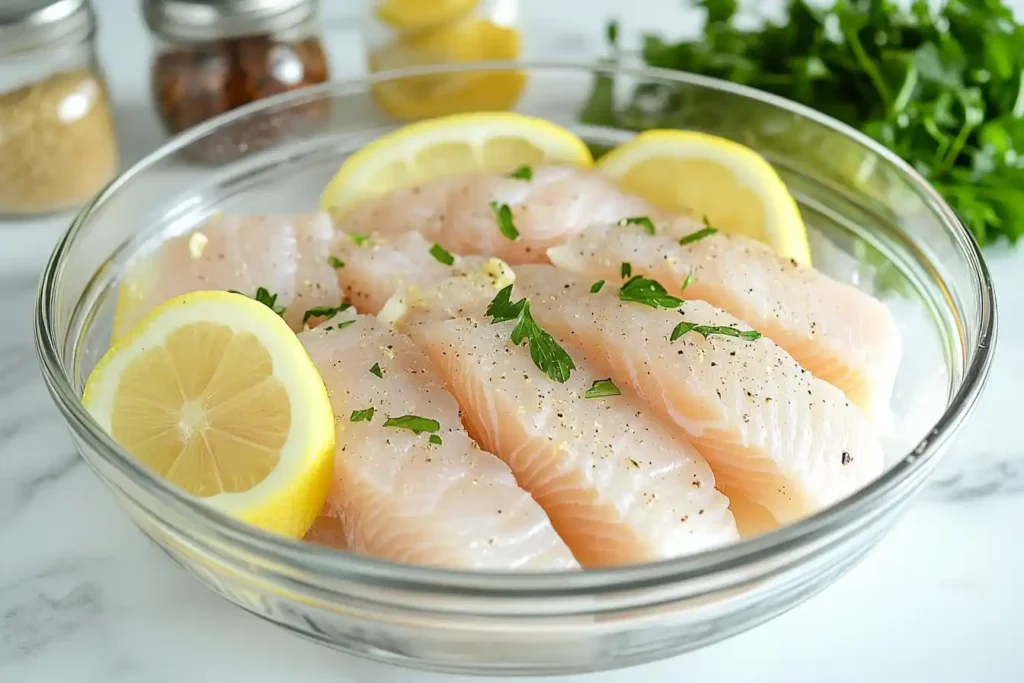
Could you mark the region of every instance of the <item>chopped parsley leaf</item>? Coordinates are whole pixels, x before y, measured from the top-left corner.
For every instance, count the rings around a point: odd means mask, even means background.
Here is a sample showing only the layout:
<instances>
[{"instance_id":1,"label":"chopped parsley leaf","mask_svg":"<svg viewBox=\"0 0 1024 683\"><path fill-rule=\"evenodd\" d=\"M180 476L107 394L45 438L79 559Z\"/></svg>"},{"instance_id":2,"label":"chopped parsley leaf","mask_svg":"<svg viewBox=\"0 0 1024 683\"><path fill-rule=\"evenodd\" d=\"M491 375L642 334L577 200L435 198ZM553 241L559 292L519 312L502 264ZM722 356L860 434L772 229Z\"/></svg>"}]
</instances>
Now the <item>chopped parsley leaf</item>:
<instances>
[{"instance_id":1,"label":"chopped parsley leaf","mask_svg":"<svg viewBox=\"0 0 1024 683\"><path fill-rule=\"evenodd\" d=\"M375 410L372 406L368 408L360 410L356 410L351 413L350 418L350 422L370 422L374 415Z\"/></svg>"},{"instance_id":2,"label":"chopped parsley leaf","mask_svg":"<svg viewBox=\"0 0 1024 683\"><path fill-rule=\"evenodd\" d=\"M650 235L656 234L655 227L651 219L647 216L636 216L623 219L618 222L618 226L635 225L639 225Z\"/></svg>"},{"instance_id":3,"label":"chopped parsley leaf","mask_svg":"<svg viewBox=\"0 0 1024 683\"><path fill-rule=\"evenodd\" d=\"M513 221L512 211L507 204L499 204L492 200L490 206L497 220L499 229L503 236L512 241L518 240L520 235Z\"/></svg>"},{"instance_id":4,"label":"chopped parsley leaf","mask_svg":"<svg viewBox=\"0 0 1024 683\"><path fill-rule=\"evenodd\" d=\"M586 391L583 397L585 399L591 399L621 395L621 391L619 389L609 377L608 379L598 380L594 381L590 388Z\"/></svg>"},{"instance_id":5,"label":"chopped parsley leaf","mask_svg":"<svg viewBox=\"0 0 1024 683\"><path fill-rule=\"evenodd\" d=\"M621 301L640 303L655 308L676 308L683 304L682 299L669 295L663 286L656 281L637 275L632 278L619 289L619 297Z\"/></svg>"},{"instance_id":6,"label":"chopped parsley leaf","mask_svg":"<svg viewBox=\"0 0 1024 683\"><path fill-rule=\"evenodd\" d=\"M405 415L400 417L388 418L384 423L383 427L390 427L406 429L417 435L426 432L437 432L440 428L439 421L415 415Z\"/></svg>"},{"instance_id":7,"label":"chopped parsley leaf","mask_svg":"<svg viewBox=\"0 0 1024 683\"><path fill-rule=\"evenodd\" d=\"M435 243L430 249L429 252L436 260L445 265L451 266L454 262L454 256L439 244Z\"/></svg>"}]
</instances>

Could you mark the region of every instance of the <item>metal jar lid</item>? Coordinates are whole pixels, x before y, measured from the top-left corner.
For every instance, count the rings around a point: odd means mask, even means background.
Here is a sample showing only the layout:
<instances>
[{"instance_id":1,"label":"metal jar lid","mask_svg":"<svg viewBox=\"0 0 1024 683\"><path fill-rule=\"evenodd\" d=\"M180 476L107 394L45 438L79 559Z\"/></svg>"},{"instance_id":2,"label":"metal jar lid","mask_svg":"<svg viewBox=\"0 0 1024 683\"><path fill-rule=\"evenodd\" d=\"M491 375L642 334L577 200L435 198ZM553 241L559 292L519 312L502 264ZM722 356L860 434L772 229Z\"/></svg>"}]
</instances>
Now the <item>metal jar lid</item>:
<instances>
[{"instance_id":1,"label":"metal jar lid","mask_svg":"<svg viewBox=\"0 0 1024 683\"><path fill-rule=\"evenodd\" d=\"M88 0L0 0L0 56L7 56L32 51L56 42L80 40L92 33L94 26L93 12Z\"/></svg>"},{"instance_id":2,"label":"metal jar lid","mask_svg":"<svg viewBox=\"0 0 1024 683\"><path fill-rule=\"evenodd\" d=\"M316 0L142 0L142 9L146 22L152 32L162 37L184 41L207 41L251 35L276 33L288 29L309 19L316 14Z\"/></svg>"}]
</instances>

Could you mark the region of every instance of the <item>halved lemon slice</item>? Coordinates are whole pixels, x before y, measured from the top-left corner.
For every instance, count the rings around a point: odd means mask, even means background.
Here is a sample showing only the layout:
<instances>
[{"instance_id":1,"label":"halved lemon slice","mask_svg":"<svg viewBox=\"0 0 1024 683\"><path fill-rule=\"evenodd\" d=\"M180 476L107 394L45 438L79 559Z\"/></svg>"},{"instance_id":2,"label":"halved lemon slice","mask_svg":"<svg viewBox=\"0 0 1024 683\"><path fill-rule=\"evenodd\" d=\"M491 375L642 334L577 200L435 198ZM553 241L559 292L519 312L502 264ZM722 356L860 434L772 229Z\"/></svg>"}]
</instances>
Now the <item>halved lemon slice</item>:
<instances>
[{"instance_id":1,"label":"halved lemon slice","mask_svg":"<svg viewBox=\"0 0 1024 683\"><path fill-rule=\"evenodd\" d=\"M323 381L295 334L275 312L246 296L225 292L195 292L175 298L157 307L104 356L88 378L82 402L99 423L125 449L169 481L221 511L266 530L298 539L306 533L323 507L331 477L335 432L333 413Z\"/></svg>"},{"instance_id":2,"label":"halved lemon slice","mask_svg":"<svg viewBox=\"0 0 1024 683\"><path fill-rule=\"evenodd\" d=\"M597 166L600 171L615 178L622 188L639 195L663 209L707 218L710 225L725 232L747 236L766 243L782 256L809 265L811 260L806 230L795 201L774 169L761 155L746 147L726 139L691 131L669 130L651 130L638 135L629 142L616 148L600 159Z\"/></svg>"},{"instance_id":3,"label":"halved lemon slice","mask_svg":"<svg viewBox=\"0 0 1024 683\"><path fill-rule=\"evenodd\" d=\"M499 111L512 109L526 85L526 72L518 69L468 70L458 72L404 77L372 84L372 92L378 104L392 117L407 121L480 110ZM515 26L501 25L483 17L470 16L432 29L409 34L402 34L374 49L367 58L372 72L426 65L461 64L476 62L517 60L521 51L521 34Z\"/></svg>"},{"instance_id":4,"label":"halved lemon slice","mask_svg":"<svg viewBox=\"0 0 1024 683\"><path fill-rule=\"evenodd\" d=\"M374 141L347 159L327 186L321 197L321 208L335 216L343 215L359 202L384 195L399 189L421 185L433 180L474 172L498 172L511 171L524 164L558 164L582 167L592 167L593 159L585 143L572 132L545 120L513 113L479 112L470 114L458 114L407 125Z\"/></svg>"},{"instance_id":5,"label":"halved lemon slice","mask_svg":"<svg viewBox=\"0 0 1024 683\"><path fill-rule=\"evenodd\" d=\"M383 22L401 31L412 31L444 23L467 13L479 4L479 0L383 0L377 3L375 15Z\"/></svg>"}]
</instances>

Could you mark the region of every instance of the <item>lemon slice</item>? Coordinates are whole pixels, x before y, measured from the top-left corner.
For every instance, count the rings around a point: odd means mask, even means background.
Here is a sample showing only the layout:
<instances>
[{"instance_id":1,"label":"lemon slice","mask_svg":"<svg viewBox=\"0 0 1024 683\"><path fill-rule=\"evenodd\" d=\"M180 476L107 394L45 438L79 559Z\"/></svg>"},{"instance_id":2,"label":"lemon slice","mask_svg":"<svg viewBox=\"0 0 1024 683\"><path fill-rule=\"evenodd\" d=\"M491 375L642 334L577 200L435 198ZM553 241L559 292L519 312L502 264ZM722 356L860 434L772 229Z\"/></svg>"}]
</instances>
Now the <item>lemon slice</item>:
<instances>
[{"instance_id":1,"label":"lemon slice","mask_svg":"<svg viewBox=\"0 0 1024 683\"><path fill-rule=\"evenodd\" d=\"M795 201L774 169L761 155L746 147L725 139L691 131L669 130L651 130L616 148L600 159L598 169L616 180L623 189L638 194L660 208L707 218L710 225L725 232L743 235L762 241L782 256L809 265L811 260L806 230Z\"/></svg>"},{"instance_id":2,"label":"lemon slice","mask_svg":"<svg viewBox=\"0 0 1024 683\"><path fill-rule=\"evenodd\" d=\"M584 167L591 167L594 161L585 143L572 132L545 120L512 113L477 113L451 116L410 124L376 140L347 159L321 195L321 208L335 216L342 215L363 200L385 195L398 189L422 185L433 180L474 172L506 172L525 164L557 164Z\"/></svg>"},{"instance_id":3,"label":"lemon slice","mask_svg":"<svg viewBox=\"0 0 1024 683\"><path fill-rule=\"evenodd\" d=\"M152 311L102 358L87 380L83 400L85 407L120 445L167 480L223 512L268 531L299 538L307 532L324 505L331 476L335 434L334 416L323 381L298 339L285 322L269 308L245 296L224 292L195 292L169 300Z\"/></svg>"},{"instance_id":4,"label":"lemon slice","mask_svg":"<svg viewBox=\"0 0 1024 683\"><path fill-rule=\"evenodd\" d=\"M481 110L507 110L514 106L526 84L526 74L521 69L468 71L407 77L372 84L372 92L379 106L394 118L406 121ZM370 70L374 72L415 66L517 60L521 51L521 34L515 27L500 25L486 18L471 17L413 34L403 34L373 50L368 59Z\"/></svg>"},{"instance_id":5,"label":"lemon slice","mask_svg":"<svg viewBox=\"0 0 1024 683\"><path fill-rule=\"evenodd\" d=\"M444 23L467 13L479 4L479 0L384 0L379 2L375 12L378 19L400 31L412 31Z\"/></svg>"}]
</instances>

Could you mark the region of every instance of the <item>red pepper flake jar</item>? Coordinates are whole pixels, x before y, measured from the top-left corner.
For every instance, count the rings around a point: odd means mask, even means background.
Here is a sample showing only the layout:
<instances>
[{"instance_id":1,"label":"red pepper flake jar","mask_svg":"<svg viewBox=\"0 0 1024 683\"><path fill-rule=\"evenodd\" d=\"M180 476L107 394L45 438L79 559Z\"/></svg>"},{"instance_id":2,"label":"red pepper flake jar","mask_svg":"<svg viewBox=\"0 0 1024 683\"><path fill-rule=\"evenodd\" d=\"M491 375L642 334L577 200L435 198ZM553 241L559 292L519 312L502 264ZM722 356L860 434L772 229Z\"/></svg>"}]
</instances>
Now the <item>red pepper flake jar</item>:
<instances>
[{"instance_id":1,"label":"red pepper flake jar","mask_svg":"<svg viewBox=\"0 0 1024 683\"><path fill-rule=\"evenodd\" d=\"M152 86L156 107L168 131L173 135L212 117L260 99L328 81L328 63L318 34L317 5L313 0L143 0L143 15L158 44L152 67ZM228 161L267 144L292 125L321 121L327 114L324 103L311 104L290 113L291 120L271 112L239 122L197 147L198 160L213 163ZM295 116L305 117L306 121L294 121Z\"/></svg>"}]
</instances>

